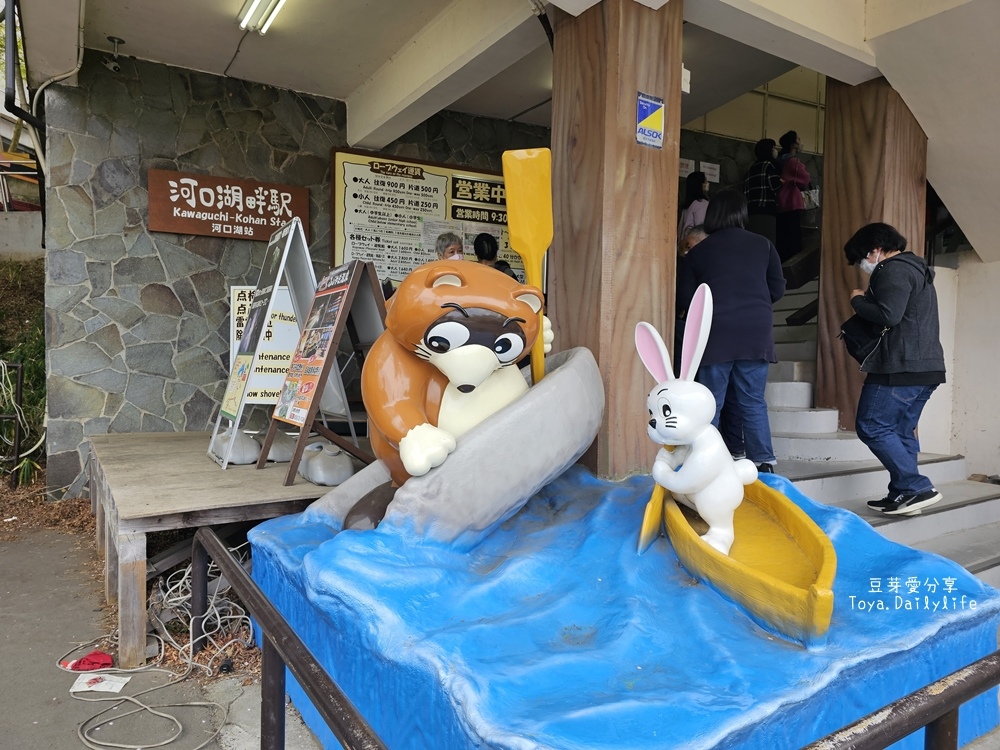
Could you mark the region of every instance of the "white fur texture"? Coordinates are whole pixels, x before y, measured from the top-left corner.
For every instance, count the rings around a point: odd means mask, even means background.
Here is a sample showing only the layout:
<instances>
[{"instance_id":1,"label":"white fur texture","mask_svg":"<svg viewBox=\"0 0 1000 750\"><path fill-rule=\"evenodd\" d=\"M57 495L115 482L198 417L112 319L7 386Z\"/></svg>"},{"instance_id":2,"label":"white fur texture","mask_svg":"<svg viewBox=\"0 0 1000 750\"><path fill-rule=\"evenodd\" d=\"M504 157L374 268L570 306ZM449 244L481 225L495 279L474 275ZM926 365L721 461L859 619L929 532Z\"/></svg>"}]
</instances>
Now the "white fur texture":
<instances>
[{"instance_id":1,"label":"white fur texture","mask_svg":"<svg viewBox=\"0 0 1000 750\"><path fill-rule=\"evenodd\" d=\"M659 381L650 392L647 401L649 416L647 433L654 442L665 447L658 452L651 472L655 481L673 494L677 500L696 510L710 528L701 539L723 554L728 554L735 537L733 525L734 512L743 500L744 486L757 480L757 468L747 459L734 461L717 429L712 424L716 410L715 399L709 389L693 380L703 352L711 325L712 302L709 287L702 285L696 294L688 314L688 325L695 329L686 331L682 361L682 379L675 379L668 352L658 332L648 323L640 322L636 329L636 347L641 359L649 372Z\"/></svg>"}]
</instances>

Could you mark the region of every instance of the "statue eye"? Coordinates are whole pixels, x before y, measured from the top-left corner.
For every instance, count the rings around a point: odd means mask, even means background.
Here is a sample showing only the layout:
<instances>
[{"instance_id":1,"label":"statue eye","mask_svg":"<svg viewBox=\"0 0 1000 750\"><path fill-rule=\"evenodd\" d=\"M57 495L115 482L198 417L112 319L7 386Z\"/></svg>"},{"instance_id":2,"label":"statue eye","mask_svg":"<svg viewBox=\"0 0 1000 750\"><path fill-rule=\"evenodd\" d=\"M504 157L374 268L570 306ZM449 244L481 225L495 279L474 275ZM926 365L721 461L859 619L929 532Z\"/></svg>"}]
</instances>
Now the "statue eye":
<instances>
[{"instance_id":1,"label":"statue eye","mask_svg":"<svg viewBox=\"0 0 1000 750\"><path fill-rule=\"evenodd\" d=\"M672 412L668 403L663 403L661 410L662 414L665 418L670 416Z\"/></svg>"},{"instance_id":2,"label":"statue eye","mask_svg":"<svg viewBox=\"0 0 1000 750\"><path fill-rule=\"evenodd\" d=\"M519 335L512 333L500 335L493 344L493 350L499 360L504 363L510 362L516 359L524 350L524 343Z\"/></svg>"},{"instance_id":3,"label":"statue eye","mask_svg":"<svg viewBox=\"0 0 1000 750\"><path fill-rule=\"evenodd\" d=\"M445 321L434 326L427 331L424 338L425 345L434 353L444 353L452 349L463 345L470 339L470 331L462 324L455 321Z\"/></svg>"}]
</instances>

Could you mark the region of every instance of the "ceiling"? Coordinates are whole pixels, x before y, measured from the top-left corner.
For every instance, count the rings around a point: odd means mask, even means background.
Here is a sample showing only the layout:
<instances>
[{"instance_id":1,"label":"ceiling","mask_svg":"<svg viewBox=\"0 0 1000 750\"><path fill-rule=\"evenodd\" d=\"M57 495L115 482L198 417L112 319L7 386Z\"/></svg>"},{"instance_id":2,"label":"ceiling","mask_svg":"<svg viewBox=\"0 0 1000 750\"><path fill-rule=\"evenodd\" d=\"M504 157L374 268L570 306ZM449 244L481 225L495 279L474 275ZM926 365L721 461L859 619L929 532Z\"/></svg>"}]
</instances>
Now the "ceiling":
<instances>
[{"instance_id":1,"label":"ceiling","mask_svg":"<svg viewBox=\"0 0 1000 750\"><path fill-rule=\"evenodd\" d=\"M32 86L73 68L76 62L76 21L83 6L85 48L113 52L112 36L125 40L117 52L123 55L342 100L348 103L349 141L372 147L371 140L388 142L441 108L547 126L551 117L551 52L543 27L525 0L288 0L265 36L239 29L236 19L243 0L35 0L21 1ZM686 122L791 69L794 64L686 22L683 37L685 66L691 71L692 90L683 100L682 121ZM361 124L352 135L352 118Z\"/></svg>"}]
</instances>

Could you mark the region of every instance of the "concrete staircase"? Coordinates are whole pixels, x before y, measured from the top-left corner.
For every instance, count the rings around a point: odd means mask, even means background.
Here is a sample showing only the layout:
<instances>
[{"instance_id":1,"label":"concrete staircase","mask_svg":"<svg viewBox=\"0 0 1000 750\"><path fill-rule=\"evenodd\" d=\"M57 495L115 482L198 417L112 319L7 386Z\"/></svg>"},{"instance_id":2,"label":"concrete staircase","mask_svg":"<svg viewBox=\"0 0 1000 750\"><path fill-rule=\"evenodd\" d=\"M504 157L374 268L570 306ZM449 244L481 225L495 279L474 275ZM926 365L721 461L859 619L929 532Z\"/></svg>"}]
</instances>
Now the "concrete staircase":
<instances>
[{"instance_id":1,"label":"concrete staircase","mask_svg":"<svg viewBox=\"0 0 1000 750\"><path fill-rule=\"evenodd\" d=\"M950 558L991 585L1000 586L1000 495L1000 485L969 481L964 456L920 454L921 471L932 480L945 499L917 516L887 516L869 510L865 502L885 496L888 474L854 432L839 431L837 410L813 408L817 339L816 322L800 326L787 326L785 318L817 296L816 281L790 292L774 306L774 332L779 362L771 366L766 392L773 443L778 460L777 473L792 479L803 493L814 500L854 511L888 539Z\"/></svg>"}]
</instances>

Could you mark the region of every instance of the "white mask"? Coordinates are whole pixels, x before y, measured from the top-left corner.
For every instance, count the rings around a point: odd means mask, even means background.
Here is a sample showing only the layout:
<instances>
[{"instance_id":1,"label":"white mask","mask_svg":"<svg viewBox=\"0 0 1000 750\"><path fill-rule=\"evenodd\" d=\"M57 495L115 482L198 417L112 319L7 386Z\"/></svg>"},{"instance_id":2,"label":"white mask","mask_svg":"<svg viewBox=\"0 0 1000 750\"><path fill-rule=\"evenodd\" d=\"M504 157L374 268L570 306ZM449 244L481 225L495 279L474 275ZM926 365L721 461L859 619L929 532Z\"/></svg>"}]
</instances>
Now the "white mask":
<instances>
[{"instance_id":1,"label":"white mask","mask_svg":"<svg viewBox=\"0 0 1000 750\"><path fill-rule=\"evenodd\" d=\"M868 258L862 259L859 264L862 271L869 275L873 272L880 261L878 259L880 253L876 255L876 261L873 262L868 260Z\"/></svg>"}]
</instances>

